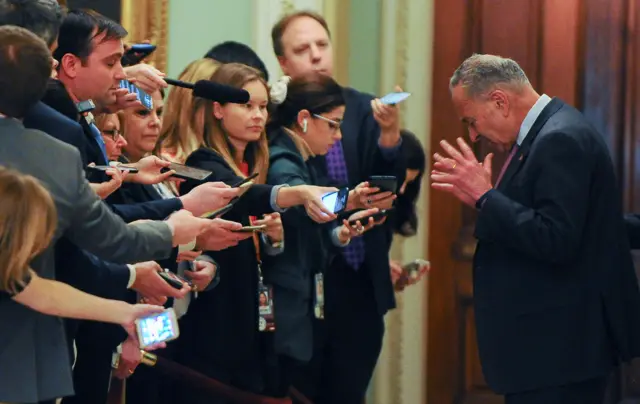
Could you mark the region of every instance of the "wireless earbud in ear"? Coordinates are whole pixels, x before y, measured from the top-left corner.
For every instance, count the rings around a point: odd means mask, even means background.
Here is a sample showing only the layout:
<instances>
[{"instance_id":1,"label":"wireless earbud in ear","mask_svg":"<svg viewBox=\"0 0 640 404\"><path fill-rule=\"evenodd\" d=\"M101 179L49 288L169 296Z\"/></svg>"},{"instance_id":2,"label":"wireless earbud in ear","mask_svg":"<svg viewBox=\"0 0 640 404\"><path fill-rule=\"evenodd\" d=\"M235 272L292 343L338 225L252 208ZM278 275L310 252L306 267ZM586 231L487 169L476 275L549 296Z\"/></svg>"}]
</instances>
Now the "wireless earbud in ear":
<instances>
[{"instance_id":1,"label":"wireless earbud in ear","mask_svg":"<svg viewBox=\"0 0 640 404\"><path fill-rule=\"evenodd\" d=\"M307 119L304 119L303 121L303 125L302 127L303 133L306 133L307 131Z\"/></svg>"}]
</instances>

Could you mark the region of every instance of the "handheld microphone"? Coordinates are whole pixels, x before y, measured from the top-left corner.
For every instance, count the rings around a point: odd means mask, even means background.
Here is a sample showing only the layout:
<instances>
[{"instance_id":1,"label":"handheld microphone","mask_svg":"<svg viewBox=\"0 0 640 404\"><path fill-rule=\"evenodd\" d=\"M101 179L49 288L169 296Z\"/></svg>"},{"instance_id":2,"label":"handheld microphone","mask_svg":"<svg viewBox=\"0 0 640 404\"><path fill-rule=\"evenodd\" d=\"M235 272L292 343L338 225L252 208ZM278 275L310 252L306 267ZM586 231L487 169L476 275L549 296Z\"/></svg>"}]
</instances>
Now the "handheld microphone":
<instances>
[{"instance_id":1,"label":"handheld microphone","mask_svg":"<svg viewBox=\"0 0 640 404\"><path fill-rule=\"evenodd\" d=\"M174 79L164 78L164 81L168 84L193 90L193 96L223 103L229 103L244 104L248 102L250 98L249 93L245 90L207 80L200 80L195 83L190 83Z\"/></svg>"}]
</instances>

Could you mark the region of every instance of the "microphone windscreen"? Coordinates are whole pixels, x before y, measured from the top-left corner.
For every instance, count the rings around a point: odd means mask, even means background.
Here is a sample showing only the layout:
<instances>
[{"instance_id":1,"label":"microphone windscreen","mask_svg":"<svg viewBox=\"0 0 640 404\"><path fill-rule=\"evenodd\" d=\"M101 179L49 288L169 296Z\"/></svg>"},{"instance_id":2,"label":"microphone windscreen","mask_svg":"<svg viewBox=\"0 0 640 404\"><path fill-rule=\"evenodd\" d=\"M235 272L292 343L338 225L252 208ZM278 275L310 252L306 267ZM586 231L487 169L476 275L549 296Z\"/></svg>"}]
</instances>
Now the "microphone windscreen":
<instances>
[{"instance_id":1,"label":"microphone windscreen","mask_svg":"<svg viewBox=\"0 0 640 404\"><path fill-rule=\"evenodd\" d=\"M193 94L194 96L204 98L213 101L217 101L223 103L231 103L244 104L249 102L250 96L246 90L233 87L206 80L200 80L195 83Z\"/></svg>"}]
</instances>

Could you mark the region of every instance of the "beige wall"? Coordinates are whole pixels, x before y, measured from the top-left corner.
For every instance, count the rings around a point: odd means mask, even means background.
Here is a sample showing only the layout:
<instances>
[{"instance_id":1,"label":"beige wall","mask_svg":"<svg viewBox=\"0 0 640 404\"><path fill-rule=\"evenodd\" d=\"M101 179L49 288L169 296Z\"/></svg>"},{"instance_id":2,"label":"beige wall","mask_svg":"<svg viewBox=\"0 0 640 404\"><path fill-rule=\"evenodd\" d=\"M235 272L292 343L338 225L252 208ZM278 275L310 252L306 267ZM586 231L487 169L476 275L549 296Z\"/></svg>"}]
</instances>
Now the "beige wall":
<instances>
[{"instance_id":1,"label":"beige wall","mask_svg":"<svg viewBox=\"0 0 640 404\"><path fill-rule=\"evenodd\" d=\"M381 0L382 29L380 36L380 93L392 91L396 83L413 96L401 105L403 126L413 131L421 140L428 157L432 153L427 149L430 142L430 113L432 70L433 17L433 0ZM427 280L396 295L398 308L386 315L387 330L383 350L375 373L368 404L413 404L426 403L426 368ZM417 236L406 239L395 237L391 258L404 262L417 258L427 258L428 228L427 206L429 187L425 175L420 199L418 203L419 230Z\"/></svg>"}]
</instances>

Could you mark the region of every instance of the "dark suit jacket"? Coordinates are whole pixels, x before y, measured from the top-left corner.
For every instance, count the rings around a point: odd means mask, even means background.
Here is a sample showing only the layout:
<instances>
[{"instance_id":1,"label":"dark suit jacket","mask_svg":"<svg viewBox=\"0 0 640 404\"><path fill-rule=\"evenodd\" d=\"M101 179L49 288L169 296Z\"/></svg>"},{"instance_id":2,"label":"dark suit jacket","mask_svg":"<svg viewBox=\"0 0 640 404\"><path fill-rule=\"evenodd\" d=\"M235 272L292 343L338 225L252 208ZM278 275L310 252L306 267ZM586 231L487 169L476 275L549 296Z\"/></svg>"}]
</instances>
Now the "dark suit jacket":
<instances>
[{"instance_id":1,"label":"dark suit jacket","mask_svg":"<svg viewBox=\"0 0 640 404\"><path fill-rule=\"evenodd\" d=\"M212 292L201 294L197 300L191 300L188 313L181 319L181 334L175 358L184 363L210 375L221 369L232 371L254 365L256 358L260 358L260 350L258 338L258 294L257 290L258 278L256 253L253 240L249 237L234 247L219 251L211 251L205 252L217 262L220 275L220 282ZM272 186L256 184L249 189L223 218L248 225L250 215L258 216L273 212L270 202ZM186 161L187 165L214 172L206 181L221 181L231 185L241 180L219 154L203 146L190 155ZM180 185L180 193L186 193L202 182L190 180Z\"/></svg>"},{"instance_id":2,"label":"dark suit jacket","mask_svg":"<svg viewBox=\"0 0 640 404\"><path fill-rule=\"evenodd\" d=\"M327 179L326 161L323 155L310 160L318 172L323 178L323 182L329 185L342 186L348 185L350 190L373 175L395 175L399 184L403 183L406 173L404 160L400 149L395 158L390 161L383 156L378 145L380 129L372 114L370 103L373 96L359 92L354 89L346 88L344 92L346 107L344 119L341 126L342 138L342 144L348 172L349 184L335 184ZM388 254L391 241L389 223L375 227L363 235L366 250L365 261L359 271L369 275L379 314L383 315L390 309L395 308L395 297L390 277L389 259Z\"/></svg>"},{"instance_id":3,"label":"dark suit jacket","mask_svg":"<svg viewBox=\"0 0 640 404\"><path fill-rule=\"evenodd\" d=\"M512 393L581 381L606 375L618 358L627 360L640 354L640 296L622 220L621 200L611 159L603 139L578 111L554 98L543 110L512 160L497 190L492 190L478 215L475 233L478 243L474 261L474 306L480 355L485 377L490 387L498 393Z\"/></svg>"},{"instance_id":4,"label":"dark suit jacket","mask_svg":"<svg viewBox=\"0 0 640 404\"><path fill-rule=\"evenodd\" d=\"M128 226L102 203L86 182L79 154L77 150L36 130L28 130L18 121L11 119L0 119L0 131L4 140L0 143L0 164L34 176L44 184L53 197L57 210L58 224L52 245L64 234L75 244L97 255L107 257L116 262L134 262L143 260L165 258L170 252L172 245L171 231L166 224L155 222L132 226ZM35 312L10 300L3 300L0 304L0 324L11 325L0 329L0 402L35 402L73 394L69 356L64 330L60 319ZM45 278L55 278L53 247L49 248L31 264L36 272Z\"/></svg>"},{"instance_id":5,"label":"dark suit jacket","mask_svg":"<svg viewBox=\"0 0 640 404\"><path fill-rule=\"evenodd\" d=\"M324 273L336 251L331 242L331 230L335 227L335 223L320 225L309 218L304 207L289 208L282 216L285 240L285 249L280 255L265 258L265 282L274 286L274 309L276 325L275 338L275 348L277 353L284 354L299 360L306 361L310 360L313 352L312 327L313 312L313 294L314 274ZM270 157L270 164L267 183L275 185L286 184L292 186L308 184L318 185L317 173L312 165L305 162L289 135L281 129L270 133L269 151Z\"/></svg>"}]
</instances>

